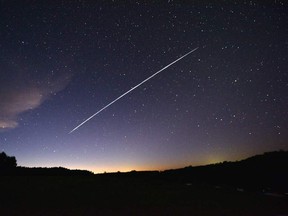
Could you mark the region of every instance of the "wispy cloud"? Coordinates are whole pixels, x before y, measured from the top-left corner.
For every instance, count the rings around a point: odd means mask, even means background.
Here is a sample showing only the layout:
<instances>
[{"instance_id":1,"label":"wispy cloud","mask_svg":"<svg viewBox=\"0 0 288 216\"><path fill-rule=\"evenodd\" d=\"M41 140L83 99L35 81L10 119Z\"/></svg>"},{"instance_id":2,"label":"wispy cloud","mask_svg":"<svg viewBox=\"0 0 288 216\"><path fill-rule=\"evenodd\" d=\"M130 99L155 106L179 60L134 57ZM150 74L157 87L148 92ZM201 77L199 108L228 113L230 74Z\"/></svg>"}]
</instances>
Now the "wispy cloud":
<instances>
[{"instance_id":1,"label":"wispy cloud","mask_svg":"<svg viewBox=\"0 0 288 216\"><path fill-rule=\"evenodd\" d=\"M48 98L58 92L62 90L66 87L70 80L71 76L63 75L56 78L47 76L41 80L34 80L29 77L23 79L23 76L16 76L12 79L9 79L4 81L0 81L0 131L16 128L18 125L18 118L20 114L38 107Z\"/></svg>"}]
</instances>

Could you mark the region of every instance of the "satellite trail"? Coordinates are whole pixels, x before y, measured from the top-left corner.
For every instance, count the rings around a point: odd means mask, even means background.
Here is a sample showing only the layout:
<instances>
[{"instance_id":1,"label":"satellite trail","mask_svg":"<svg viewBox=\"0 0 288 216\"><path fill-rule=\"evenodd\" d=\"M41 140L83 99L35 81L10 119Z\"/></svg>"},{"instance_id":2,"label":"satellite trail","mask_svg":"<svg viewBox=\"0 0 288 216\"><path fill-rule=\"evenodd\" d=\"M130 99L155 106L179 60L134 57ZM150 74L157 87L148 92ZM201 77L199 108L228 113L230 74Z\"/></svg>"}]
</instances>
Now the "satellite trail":
<instances>
[{"instance_id":1,"label":"satellite trail","mask_svg":"<svg viewBox=\"0 0 288 216\"><path fill-rule=\"evenodd\" d=\"M114 100L108 104L91 116L84 121L68 133L70 134L76 130L91 119L100 113L114 103L126 95L140 86L158 74L166 69L180 60L198 49L198 47L190 51L184 55L174 61L161 69L135 86L133 87L129 90Z\"/></svg>"}]
</instances>

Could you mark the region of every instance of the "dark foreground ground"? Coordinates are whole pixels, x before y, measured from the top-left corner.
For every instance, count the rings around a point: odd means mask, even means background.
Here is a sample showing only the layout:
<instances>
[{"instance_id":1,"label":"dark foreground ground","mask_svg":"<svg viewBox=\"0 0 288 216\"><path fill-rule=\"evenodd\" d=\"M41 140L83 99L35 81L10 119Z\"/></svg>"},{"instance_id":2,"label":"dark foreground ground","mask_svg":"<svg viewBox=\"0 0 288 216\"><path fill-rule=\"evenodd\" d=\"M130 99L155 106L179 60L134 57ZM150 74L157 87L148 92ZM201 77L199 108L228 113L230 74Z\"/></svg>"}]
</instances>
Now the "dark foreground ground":
<instances>
[{"instance_id":1,"label":"dark foreground ground","mask_svg":"<svg viewBox=\"0 0 288 216\"><path fill-rule=\"evenodd\" d=\"M284 196L280 197L267 195L261 192L253 191L245 191L229 186L219 186L197 183L192 183L162 178L155 178L152 176L140 176L116 175L74 176L65 176L61 177L53 176L0 176L0 215L7 216L19 215L24 216L36 215L43 216L47 215L51 216L96 215L195 215L204 216L208 215L215 216L245 215L253 216L262 215L280 216L288 215L288 197Z\"/></svg>"}]
</instances>

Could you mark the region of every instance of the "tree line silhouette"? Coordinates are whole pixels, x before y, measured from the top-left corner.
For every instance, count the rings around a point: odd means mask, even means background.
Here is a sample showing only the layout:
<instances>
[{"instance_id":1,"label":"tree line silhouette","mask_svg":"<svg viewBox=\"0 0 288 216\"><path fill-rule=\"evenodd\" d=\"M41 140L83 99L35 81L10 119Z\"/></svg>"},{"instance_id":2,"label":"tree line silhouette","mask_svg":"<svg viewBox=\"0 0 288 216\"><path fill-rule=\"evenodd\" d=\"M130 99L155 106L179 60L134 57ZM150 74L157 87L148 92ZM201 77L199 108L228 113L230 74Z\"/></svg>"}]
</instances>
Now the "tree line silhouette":
<instances>
[{"instance_id":1,"label":"tree line silhouette","mask_svg":"<svg viewBox=\"0 0 288 216\"><path fill-rule=\"evenodd\" d=\"M17 161L15 157L13 156L8 156L5 152L1 152L3 153L0 153L0 175L9 175L16 176L14 175L21 176L39 176L37 175L44 176L74 176L72 175L79 176L84 176L93 175L93 173L89 171L85 170L71 170L66 168L60 167L54 167L50 168L42 167L36 167L32 168L26 167L17 166Z\"/></svg>"},{"instance_id":2,"label":"tree line silhouette","mask_svg":"<svg viewBox=\"0 0 288 216\"><path fill-rule=\"evenodd\" d=\"M17 162L15 157L13 156L7 156L5 152L1 152L3 153L0 153L0 169L1 173L13 170L17 167Z\"/></svg>"},{"instance_id":3,"label":"tree line silhouette","mask_svg":"<svg viewBox=\"0 0 288 216\"><path fill-rule=\"evenodd\" d=\"M85 170L71 170L62 167L44 168L30 168L17 166L17 162L15 157L7 156L4 152L0 153L0 175L35 176L92 176L109 178L114 178L147 179L157 182L167 182L171 181L186 184L200 183L216 185L222 187L230 186L247 190L266 191L275 191L287 193L288 189L288 151L277 151L273 152L270 152L248 158L244 160L233 162L229 162L225 161L221 163L195 167L191 166L183 168L163 171L133 171L126 173L116 172L118 173L107 173L94 175L92 172Z\"/></svg>"}]
</instances>

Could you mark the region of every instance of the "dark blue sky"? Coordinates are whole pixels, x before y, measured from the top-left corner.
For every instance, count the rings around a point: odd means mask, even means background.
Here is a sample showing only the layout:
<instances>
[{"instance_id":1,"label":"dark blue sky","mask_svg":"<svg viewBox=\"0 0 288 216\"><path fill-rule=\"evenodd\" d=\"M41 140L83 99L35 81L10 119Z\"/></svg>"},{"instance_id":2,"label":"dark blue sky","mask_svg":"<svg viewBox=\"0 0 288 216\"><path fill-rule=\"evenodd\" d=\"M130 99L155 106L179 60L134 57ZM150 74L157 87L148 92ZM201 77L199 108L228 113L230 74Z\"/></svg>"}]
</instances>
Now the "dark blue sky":
<instances>
[{"instance_id":1,"label":"dark blue sky","mask_svg":"<svg viewBox=\"0 0 288 216\"><path fill-rule=\"evenodd\" d=\"M69 168L87 169L97 172L171 168L211 163L227 160L237 160L263 152L288 148L288 62L288 9L286 1L216 1L205 1L201 4L197 1L143 1L126 3L115 1L7 1L0 2L0 128L0 150L15 156L20 166L63 166ZM165 66L196 47L199 49L125 96L71 134L71 130L94 113L134 86Z\"/></svg>"}]
</instances>

